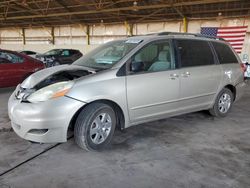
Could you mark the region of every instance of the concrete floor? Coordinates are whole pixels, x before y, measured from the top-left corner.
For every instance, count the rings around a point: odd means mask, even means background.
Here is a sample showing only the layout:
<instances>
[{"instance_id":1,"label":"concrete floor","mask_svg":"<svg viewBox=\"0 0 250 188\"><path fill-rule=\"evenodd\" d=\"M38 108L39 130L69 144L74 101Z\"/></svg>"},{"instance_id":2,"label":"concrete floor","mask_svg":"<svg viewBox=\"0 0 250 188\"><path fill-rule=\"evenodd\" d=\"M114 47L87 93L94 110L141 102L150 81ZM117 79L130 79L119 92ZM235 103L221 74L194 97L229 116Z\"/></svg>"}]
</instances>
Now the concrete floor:
<instances>
[{"instance_id":1,"label":"concrete floor","mask_svg":"<svg viewBox=\"0 0 250 188\"><path fill-rule=\"evenodd\" d=\"M28 142L19 138L15 134L7 129L0 131L0 174L5 172L19 164L19 166L0 176L0 188L4 187L22 187L26 188L33 187L58 187L62 188L71 187L105 187L109 188L124 187L132 188L161 187L188 187L192 188L209 187L216 187L220 188L227 187L250 187L250 86L244 97L234 105L234 107L228 117L224 118L214 118L204 112L193 113L137 126L129 128L125 133L117 132L112 145L106 151L100 152L87 152L79 149L75 144L72 138L66 143L58 145L47 151L45 150L55 145L47 144L39 145ZM9 122L6 111L6 102L10 92L6 90L0 93L0 126L9 127ZM45 152L30 160L25 162L24 161L44 151Z\"/></svg>"}]
</instances>

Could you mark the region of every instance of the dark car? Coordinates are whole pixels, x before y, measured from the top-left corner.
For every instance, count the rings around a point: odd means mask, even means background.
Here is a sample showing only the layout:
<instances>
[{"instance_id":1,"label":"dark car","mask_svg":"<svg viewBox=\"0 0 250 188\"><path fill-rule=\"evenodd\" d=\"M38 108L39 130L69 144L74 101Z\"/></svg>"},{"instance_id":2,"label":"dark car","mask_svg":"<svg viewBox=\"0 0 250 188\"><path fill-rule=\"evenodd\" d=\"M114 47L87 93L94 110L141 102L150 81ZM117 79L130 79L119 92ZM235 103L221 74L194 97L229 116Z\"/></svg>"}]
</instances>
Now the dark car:
<instances>
[{"instance_id":1,"label":"dark car","mask_svg":"<svg viewBox=\"0 0 250 188\"><path fill-rule=\"evenodd\" d=\"M47 67L48 67L65 64L71 64L82 56L82 54L79 50L71 49L53 49L43 54L37 55L36 58L37 58L45 63Z\"/></svg>"},{"instance_id":2,"label":"dark car","mask_svg":"<svg viewBox=\"0 0 250 188\"><path fill-rule=\"evenodd\" d=\"M21 82L27 77L33 73L45 67L43 63L42 62L38 60L23 54L17 52L6 50L0 50L0 88L4 87L8 87L15 86L19 83Z\"/></svg>"}]
</instances>

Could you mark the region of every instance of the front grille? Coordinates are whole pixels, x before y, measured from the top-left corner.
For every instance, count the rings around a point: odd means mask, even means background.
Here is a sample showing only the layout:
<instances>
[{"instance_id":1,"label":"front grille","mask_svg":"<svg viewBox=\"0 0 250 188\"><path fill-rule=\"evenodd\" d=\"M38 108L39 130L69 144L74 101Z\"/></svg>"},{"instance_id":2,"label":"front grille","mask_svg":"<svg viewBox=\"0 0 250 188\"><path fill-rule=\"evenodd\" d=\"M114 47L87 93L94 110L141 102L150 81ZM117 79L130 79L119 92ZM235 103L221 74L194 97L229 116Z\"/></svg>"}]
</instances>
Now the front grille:
<instances>
[{"instance_id":1,"label":"front grille","mask_svg":"<svg viewBox=\"0 0 250 188\"><path fill-rule=\"evenodd\" d=\"M48 131L48 129L31 129L28 133L41 135L47 133Z\"/></svg>"}]
</instances>

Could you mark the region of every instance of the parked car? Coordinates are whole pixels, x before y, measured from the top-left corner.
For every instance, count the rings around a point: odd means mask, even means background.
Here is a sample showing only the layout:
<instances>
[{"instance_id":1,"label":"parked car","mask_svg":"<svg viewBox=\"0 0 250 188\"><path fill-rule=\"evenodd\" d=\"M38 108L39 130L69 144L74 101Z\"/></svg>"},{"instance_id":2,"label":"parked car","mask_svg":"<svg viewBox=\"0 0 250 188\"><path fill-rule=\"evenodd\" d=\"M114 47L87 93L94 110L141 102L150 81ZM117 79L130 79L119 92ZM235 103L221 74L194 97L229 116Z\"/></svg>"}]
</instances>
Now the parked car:
<instances>
[{"instance_id":1,"label":"parked car","mask_svg":"<svg viewBox=\"0 0 250 188\"><path fill-rule=\"evenodd\" d=\"M243 66L245 67L243 67L245 70L245 77L246 79L250 79L250 65L247 61Z\"/></svg>"},{"instance_id":2,"label":"parked car","mask_svg":"<svg viewBox=\"0 0 250 188\"><path fill-rule=\"evenodd\" d=\"M30 75L35 72L44 68L44 64L40 61L20 53L12 51L6 50L2 50L1 48L0 53L0 88L5 87L9 87L18 85L21 82Z\"/></svg>"},{"instance_id":3,"label":"parked car","mask_svg":"<svg viewBox=\"0 0 250 188\"><path fill-rule=\"evenodd\" d=\"M234 102L242 96L246 85L240 60L229 44L222 40L193 34L160 33L146 36L131 37L127 39L114 41L104 44L81 58L71 65L63 65L42 70L32 75L16 88L16 90L11 96L8 103L9 115L13 129L22 138L36 142L48 143L53 142L66 142L68 129L73 128L76 143L82 148L89 150L99 150L109 144L116 128L124 129L133 125L182 114L203 110L208 110L213 116L224 117L229 113Z\"/></svg>"},{"instance_id":4,"label":"parked car","mask_svg":"<svg viewBox=\"0 0 250 188\"><path fill-rule=\"evenodd\" d=\"M22 51L18 51L18 52L29 56L33 58L36 58L37 55L39 55L39 53L32 51L28 50L24 50Z\"/></svg>"},{"instance_id":5,"label":"parked car","mask_svg":"<svg viewBox=\"0 0 250 188\"><path fill-rule=\"evenodd\" d=\"M53 49L43 54L37 55L36 58L37 58L45 63L47 67L50 67L65 64L71 64L82 56L82 54L79 50L69 49Z\"/></svg>"}]
</instances>

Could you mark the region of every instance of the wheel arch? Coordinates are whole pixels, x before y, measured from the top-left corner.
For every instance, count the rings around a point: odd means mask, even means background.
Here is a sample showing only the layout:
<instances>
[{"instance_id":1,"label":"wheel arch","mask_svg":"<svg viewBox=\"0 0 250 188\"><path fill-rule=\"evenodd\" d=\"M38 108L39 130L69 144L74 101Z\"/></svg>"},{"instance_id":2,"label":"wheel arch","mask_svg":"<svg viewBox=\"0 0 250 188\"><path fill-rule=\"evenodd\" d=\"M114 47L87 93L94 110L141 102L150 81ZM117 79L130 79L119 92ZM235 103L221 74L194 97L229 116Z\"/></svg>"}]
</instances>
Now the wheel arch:
<instances>
[{"instance_id":1,"label":"wheel arch","mask_svg":"<svg viewBox=\"0 0 250 188\"><path fill-rule=\"evenodd\" d=\"M227 85L223 88L226 88L230 90L233 94L234 100L236 99L236 90L235 86L234 86L230 84Z\"/></svg>"},{"instance_id":2,"label":"wheel arch","mask_svg":"<svg viewBox=\"0 0 250 188\"><path fill-rule=\"evenodd\" d=\"M124 113L121 107L115 102L111 100L105 99L99 99L94 101L93 101L83 106L79 109L77 111L71 119L70 123L68 127L68 131L66 132L69 132L69 130L74 130L74 126L77 118L81 111L88 106L94 103L102 103L106 104L110 106L114 109L114 111L116 114L117 119L117 123L116 128L120 129L118 130L123 130L125 127L125 118Z\"/></svg>"}]
</instances>

